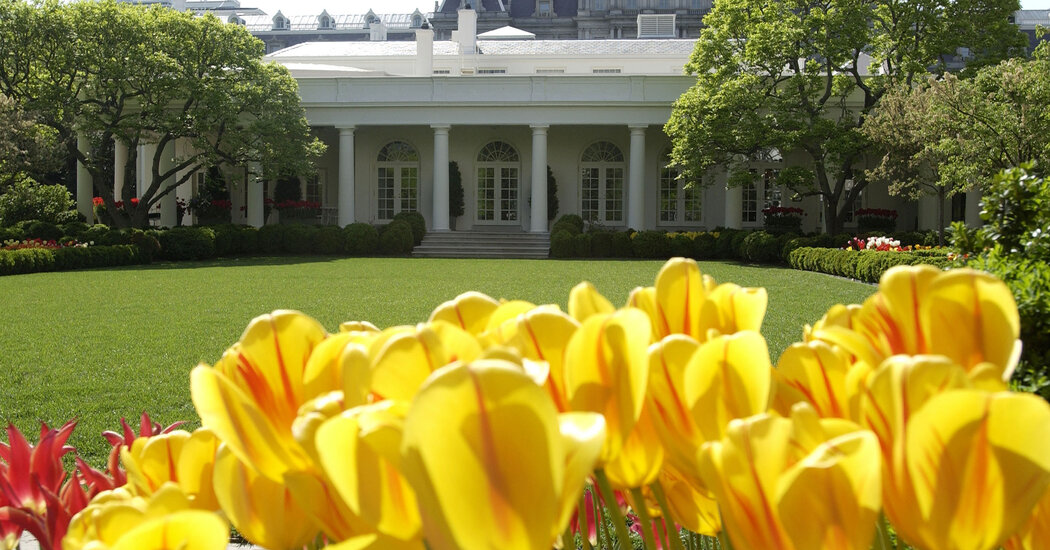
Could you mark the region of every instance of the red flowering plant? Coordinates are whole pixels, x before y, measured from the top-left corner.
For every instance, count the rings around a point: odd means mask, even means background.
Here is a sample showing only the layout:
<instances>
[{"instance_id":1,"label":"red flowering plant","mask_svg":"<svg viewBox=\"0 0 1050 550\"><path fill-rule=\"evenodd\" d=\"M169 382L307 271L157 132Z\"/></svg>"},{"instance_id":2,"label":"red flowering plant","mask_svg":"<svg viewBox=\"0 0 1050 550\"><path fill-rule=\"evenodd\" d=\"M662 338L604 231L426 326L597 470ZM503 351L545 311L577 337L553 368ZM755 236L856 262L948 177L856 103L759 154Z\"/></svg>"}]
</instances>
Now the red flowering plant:
<instances>
[{"instance_id":1,"label":"red flowering plant","mask_svg":"<svg viewBox=\"0 0 1050 550\"><path fill-rule=\"evenodd\" d=\"M12 239L0 243L0 250L34 249L35 248L55 249L75 247L82 248L89 246L90 242L86 243L79 242L75 239L66 239L58 241L36 238L34 239L16 240Z\"/></svg>"},{"instance_id":2,"label":"red flowering plant","mask_svg":"<svg viewBox=\"0 0 1050 550\"><path fill-rule=\"evenodd\" d=\"M762 210L764 218L764 224L767 231L778 233L801 233L801 228L802 218L806 215L803 209L796 207L772 206Z\"/></svg>"},{"instance_id":3,"label":"red flowering plant","mask_svg":"<svg viewBox=\"0 0 1050 550\"><path fill-rule=\"evenodd\" d=\"M70 522L98 493L125 485L128 479L119 459L121 448L130 448L135 439L168 433L180 426L182 421L163 428L143 412L137 437L125 420L121 418L122 434L108 431L103 434L112 446L105 472L93 468L79 457L75 457L75 467L71 473L65 470L64 457L76 449L65 444L75 428L76 420L71 420L56 430L42 423L39 441L32 445L17 428L9 424L7 429L8 443L0 442L0 548L15 548L23 531L27 531L35 537L42 550L60 550Z\"/></svg>"},{"instance_id":4,"label":"red flowering plant","mask_svg":"<svg viewBox=\"0 0 1050 550\"><path fill-rule=\"evenodd\" d=\"M306 218L315 217L319 214L321 206L320 202L300 200L284 200L274 204L274 207L280 212L283 217L302 218Z\"/></svg>"}]
</instances>

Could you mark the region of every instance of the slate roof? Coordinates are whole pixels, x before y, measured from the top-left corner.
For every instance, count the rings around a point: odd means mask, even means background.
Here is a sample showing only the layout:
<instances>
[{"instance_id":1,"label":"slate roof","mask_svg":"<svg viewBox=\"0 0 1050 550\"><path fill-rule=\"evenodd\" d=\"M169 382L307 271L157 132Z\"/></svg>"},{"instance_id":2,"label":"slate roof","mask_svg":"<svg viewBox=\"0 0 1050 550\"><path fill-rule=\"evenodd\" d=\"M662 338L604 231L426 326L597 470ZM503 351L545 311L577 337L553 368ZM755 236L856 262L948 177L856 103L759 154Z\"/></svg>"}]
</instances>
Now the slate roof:
<instances>
[{"instance_id":1,"label":"slate roof","mask_svg":"<svg viewBox=\"0 0 1050 550\"><path fill-rule=\"evenodd\" d=\"M366 14L330 14L334 23L334 28L320 30L366 30ZM412 28L412 14L373 14L385 25L388 30L407 30ZM307 15L285 15L290 24L290 31L317 31L319 13ZM266 14L264 15L247 15L243 16L247 30L251 32L270 31L273 26L273 18L277 14ZM423 22L427 20L423 14Z\"/></svg>"},{"instance_id":2,"label":"slate roof","mask_svg":"<svg viewBox=\"0 0 1050 550\"><path fill-rule=\"evenodd\" d=\"M530 56L534 55L553 56L626 56L671 55L687 57L693 51L695 39L667 39L657 40L635 39L614 40L479 40L477 44L481 55ZM416 42L374 41L362 42L309 42L292 46L269 56L278 59L284 57L347 57L414 56L416 52ZM458 55L458 44L450 41L434 41L434 56Z\"/></svg>"}]
</instances>

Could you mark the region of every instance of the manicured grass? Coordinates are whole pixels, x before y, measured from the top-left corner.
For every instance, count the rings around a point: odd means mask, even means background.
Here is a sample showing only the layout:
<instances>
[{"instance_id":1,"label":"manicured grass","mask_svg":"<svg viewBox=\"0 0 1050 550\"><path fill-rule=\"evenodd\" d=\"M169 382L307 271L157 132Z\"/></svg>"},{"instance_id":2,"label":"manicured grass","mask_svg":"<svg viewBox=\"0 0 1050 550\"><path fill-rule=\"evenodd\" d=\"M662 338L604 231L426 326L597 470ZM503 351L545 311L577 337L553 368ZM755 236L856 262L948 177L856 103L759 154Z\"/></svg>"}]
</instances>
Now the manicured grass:
<instances>
[{"instance_id":1,"label":"manicured grass","mask_svg":"<svg viewBox=\"0 0 1050 550\"><path fill-rule=\"evenodd\" d=\"M212 363L238 338L251 317L280 308L298 309L315 317L330 331L346 320L368 320L380 327L424 321L435 306L467 290L478 290L492 296L565 306L570 288L582 280L589 280L615 304L623 304L632 288L651 285L662 261L579 261L253 258L99 270L0 277L0 294L5 302L0 313L0 419L35 435L40 420L56 426L70 418L79 417L79 425L71 441L92 464L101 464L108 447L99 432L116 428L121 416L134 420L143 409L163 423L189 419L191 427L198 422L189 397L188 372L200 361ZM858 303L873 292L875 287L812 273L776 268L709 262L700 267L718 281L767 288L771 301L763 329L774 360L787 345L800 339L803 325L815 321L834 303Z\"/></svg>"}]
</instances>

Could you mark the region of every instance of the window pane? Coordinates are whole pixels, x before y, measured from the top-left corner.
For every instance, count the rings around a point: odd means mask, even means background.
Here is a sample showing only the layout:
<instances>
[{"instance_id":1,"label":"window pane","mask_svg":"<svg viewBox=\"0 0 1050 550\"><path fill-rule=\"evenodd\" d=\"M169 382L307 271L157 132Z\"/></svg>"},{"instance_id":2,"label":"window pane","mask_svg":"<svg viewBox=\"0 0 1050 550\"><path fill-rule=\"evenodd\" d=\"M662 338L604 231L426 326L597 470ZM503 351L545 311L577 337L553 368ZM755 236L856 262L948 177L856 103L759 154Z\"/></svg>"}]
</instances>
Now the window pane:
<instances>
[{"instance_id":1,"label":"window pane","mask_svg":"<svg viewBox=\"0 0 1050 550\"><path fill-rule=\"evenodd\" d=\"M477 219L480 221L490 221L495 219L495 169L490 167L479 167L478 172L477 199Z\"/></svg>"},{"instance_id":2,"label":"window pane","mask_svg":"<svg viewBox=\"0 0 1050 550\"><path fill-rule=\"evenodd\" d=\"M392 219L394 215L394 176L392 168L380 167L378 170L378 196L377 215L379 219L384 220Z\"/></svg>"},{"instance_id":3,"label":"window pane","mask_svg":"<svg viewBox=\"0 0 1050 550\"><path fill-rule=\"evenodd\" d=\"M400 196L401 200L400 209L401 212L410 211L414 212L418 210L418 169L414 167L401 167L401 177Z\"/></svg>"},{"instance_id":4,"label":"window pane","mask_svg":"<svg viewBox=\"0 0 1050 550\"><path fill-rule=\"evenodd\" d=\"M623 220L623 168L606 168L605 193L605 221L618 222Z\"/></svg>"},{"instance_id":5,"label":"window pane","mask_svg":"<svg viewBox=\"0 0 1050 550\"><path fill-rule=\"evenodd\" d=\"M669 168L665 167L660 170L659 197L659 220L662 222L673 222L677 221L678 183L675 178L676 172Z\"/></svg>"},{"instance_id":6,"label":"window pane","mask_svg":"<svg viewBox=\"0 0 1050 550\"><path fill-rule=\"evenodd\" d=\"M500 219L504 221L513 221L517 220L518 203L518 168L506 167L501 169L500 196Z\"/></svg>"},{"instance_id":7,"label":"window pane","mask_svg":"<svg viewBox=\"0 0 1050 550\"><path fill-rule=\"evenodd\" d=\"M742 222L757 222L757 189L755 183L748 183L743 185L742 194Z\"/></svg>"},{"instance_id":8,"label":"window pane","mask_svg":"<svg viewBox=\"0 0 1050 550\"><path fill-rule=\"evenodd\" d=\"M599 169L595 168L583 168L581 176L581 216L584 220L593 221L598 219L599 201Z\"/></svg>"}]
</instances>

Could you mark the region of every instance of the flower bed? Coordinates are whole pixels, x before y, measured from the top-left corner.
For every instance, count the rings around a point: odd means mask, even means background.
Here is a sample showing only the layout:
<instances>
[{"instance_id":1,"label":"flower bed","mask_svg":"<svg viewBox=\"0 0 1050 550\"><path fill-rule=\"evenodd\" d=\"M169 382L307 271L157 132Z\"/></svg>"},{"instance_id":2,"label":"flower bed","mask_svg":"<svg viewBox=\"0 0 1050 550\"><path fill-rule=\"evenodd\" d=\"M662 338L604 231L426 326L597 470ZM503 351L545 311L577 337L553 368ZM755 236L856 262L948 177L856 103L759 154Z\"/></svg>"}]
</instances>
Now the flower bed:
<instances>
[{"instance_id":1,"label":"flower bed","mask_svg":"<svg viewBox=\"0 0 1050 550\"><path fill-rule=\"evenodd\" d=\"M1010 290L993 276L966 269L943 272L927 265L887 271L876 294L859 306L834 306L773 364L760 329L769 302L765 290L713 281L691 260L674 258L659 271L652 286L637 288L619 309L587 282L571 289L567 310L467 292L435 307L425 323L381 329L365 321L347 321L330 335L316 320L293 310L260 315L213 365L200 364L188 375L192 401L203 427L192 432L158 426L144 416L137 434L128 426L106 436L114 449L104 470L68 458L72 422L55 429L44 426L35 445L11 426L0 461L0 533L10 541L29 529L46 550L73 548L223 549L232 524L249 542L268 548L419 549L586 547L698 548L700 536L720 538L723 548L962 548L981 538L980 548L1046 548L1043 527L1050 518L1050 404L1030 394L1009 391L1007 382L1017 363L1018 315ZM856 257L908 253L834 251ZM623 511L632 513L633 541Z\"/></svg>"}]
</instances>

